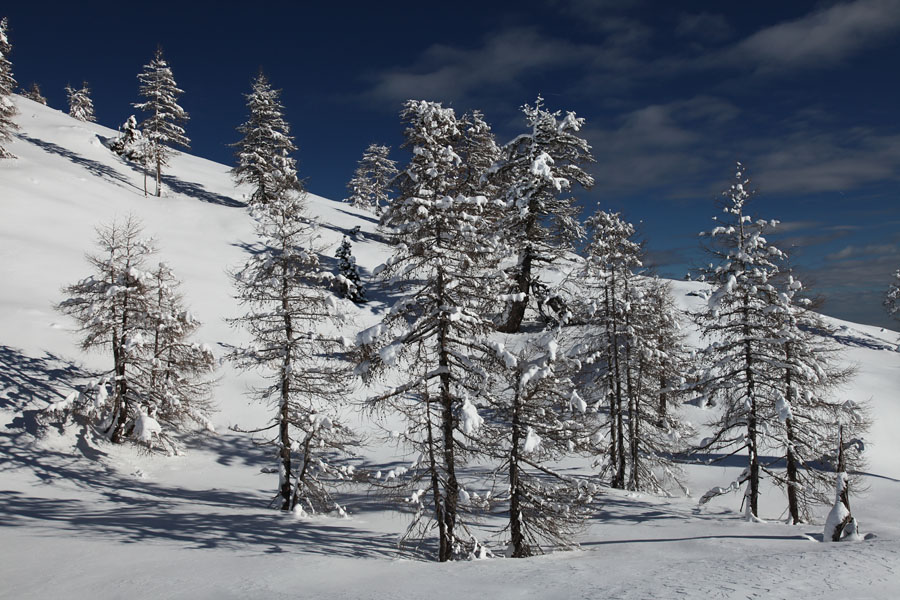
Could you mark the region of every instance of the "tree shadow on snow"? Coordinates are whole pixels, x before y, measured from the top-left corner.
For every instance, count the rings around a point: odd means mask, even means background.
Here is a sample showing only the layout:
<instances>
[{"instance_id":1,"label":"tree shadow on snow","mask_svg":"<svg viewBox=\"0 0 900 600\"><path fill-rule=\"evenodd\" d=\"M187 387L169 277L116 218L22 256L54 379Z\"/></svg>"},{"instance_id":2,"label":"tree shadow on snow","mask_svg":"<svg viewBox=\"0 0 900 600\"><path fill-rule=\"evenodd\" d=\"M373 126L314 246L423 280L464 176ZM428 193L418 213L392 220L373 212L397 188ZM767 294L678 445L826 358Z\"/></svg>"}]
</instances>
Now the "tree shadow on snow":
<instances>
[{"instance_id":1,"label":"tree shadow on snow","mask_svg":"<svg viewBox=\"0 0 900 600\"><path fill-rule=\"evenodd\" d=\"M342 213L353 217L362 220L378 225L379 219L377 217L368 215L362 215L340 208L335 208L335 210ZM364 236L368 234L363 233Z\"/></svg>"},{"instance_id":2,"label":"tree shadow on snow","mask_svg":"<svg viewBox=\"0 0 900 600\"><path fill-rule=\"evenodd\" d=\"M74 390L76 381L92 375L80 367L48 352L37 358L29 356L17 349L6 345L0 345L0 401L0 408L15 409L19 410L38 399L51 403L63 399L68 391Z\"/></svg>"},{"instance_id":3,"label":"tree shadow on snow","mask_svg":"<svg viewBox=\"0 0 900 600\"><path fill-rule=\"evenodd\" d=\"M98 177L112 181L122 187L128 187L141 190L126 177L112 167L84 157L65 148L56 144L22 134L17 134L20 139L35 145L50 153L59 155L84 168L91 174Z\"/></svg>"},{"instance_id":4,"label":"tree shadow on snow","mask_svg":"<svg viewBox=\"0 0 900 600\"><path fill-rule=\"evenodd\" d=\"M12 491L0 491L0 527L45 527L82 536L87 535L128 543L168 541L186 548L209 549L229 548L267 553L294 552L369 558L387 556L397 552L396 536L372 532L347 524L340 518L299 519L293 515L257 506L248 506L243 494L219 490L195 491L144 484L146 489L136 490L135 485L105 489L102 501L67 498L63 499L34 497Z\"/></svg>"},{"instance_id":5,"label":"tree shadow on snow","mask_svg":"<svg viewBox=\"0 0 900 600\"><path fill-rule=\"evenodd\" d=\"M234 208L244 208L248 205L233 198L212 192L208 190L203 186L199 184L182 180L172 175L167 175L163 174L161 177L163 184L175 193L187 196L212 204Z\"/></svg>"},{"instance_id":6,"label":"tree shadow on snow","mask_svg":"<svg viewBox=\"0 0 900 600\"><path fill-rule=\"evenodd\" d=\"M81 367L47 351L40 357L31 357L17 349L6 345L0 345L0 408L20 413L6 429L22 429L32 436L38 435L37 413L50 404L64 399L70 393L76 389L76 383L94 375Z\"/></svg>"},{"instance_id":7,"label":"tree shadow on snow","mask_svg":"<svg viewBox=\"0 0 900 600\"><path fill-rule=\"evenodd\" d=\"M267 507L278 477L268 474L258 481L267 488L258 490L192 489L151 481L138 472L125 474L121 456L111 456L116 448L97 438L91 428L73 426L74 435L58 436L62 424L43 425L37 414L50 403L64 398L77 384L94 374L49 353L35 359L10 346L0 346L0 408L16 414L0 431L0 474L25 470L39 485L56 486L66 497L62 499L42 497L22 491L0 490L0 527L42 528L130 543L158 540L173 542L189 548L232 548L261 552L303 552L354 557L391 557L399 554L396 535L370 531L342 518L320 517L303 520ZM208 452L223 466L260 468L274 464L270 448L255 445L249 436L226 434L191 438L186 444L189 453ZM384 504L355 484L337 495L351 515L384 509Z\"/></svg>"}]
</instances>

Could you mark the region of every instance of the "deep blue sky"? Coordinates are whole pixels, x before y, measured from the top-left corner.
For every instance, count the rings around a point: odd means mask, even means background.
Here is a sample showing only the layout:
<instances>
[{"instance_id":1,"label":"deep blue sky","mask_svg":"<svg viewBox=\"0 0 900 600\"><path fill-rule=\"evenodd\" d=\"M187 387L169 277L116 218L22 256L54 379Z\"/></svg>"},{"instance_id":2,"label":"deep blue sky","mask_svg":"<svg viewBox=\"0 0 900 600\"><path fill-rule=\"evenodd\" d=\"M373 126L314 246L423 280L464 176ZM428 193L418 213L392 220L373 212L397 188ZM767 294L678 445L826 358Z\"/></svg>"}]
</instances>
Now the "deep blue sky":
<instances>
[{"instance_id":1,"label":"deep blue sky","mask_svg":"<svg viewBox=\"0 0 900 600\"><path fill-rule=\"evenodd\" d=\"M879 300L900 257L900 0L712 2L629 0L520 1L513 3L472 2L262 3L228 2L72 3L10 2L2 9L9 18L15 76L24 88L37 81L53 107L65 108L64 85L90 82L99 123L115 128L132 113L137 91L136 75L160 44L184 93L182 104L192 117L187 126L195 154L230 164L236 126L246 118L243 94L261 66L282 95L299 148L300 172L314 193L339 200L364 147L375 141L394 146L394 158L404 162L398 113L402 101L410 97L441 101L459 111L482 108L503 143L522 130L518 107L541 93L551 109L573 110L587 119L586 136L594 148L596 187L580 196L587 212L603 205L640 222L652 257L662 273L677 278L702 259L696 233L709 228L717 193L728 184L735 159L747 164L760 193L753 209L755 216L783 221L780 239L810 283L828 298L825 312L856 321L890 326Z\"/></svg>"}]
</instances>

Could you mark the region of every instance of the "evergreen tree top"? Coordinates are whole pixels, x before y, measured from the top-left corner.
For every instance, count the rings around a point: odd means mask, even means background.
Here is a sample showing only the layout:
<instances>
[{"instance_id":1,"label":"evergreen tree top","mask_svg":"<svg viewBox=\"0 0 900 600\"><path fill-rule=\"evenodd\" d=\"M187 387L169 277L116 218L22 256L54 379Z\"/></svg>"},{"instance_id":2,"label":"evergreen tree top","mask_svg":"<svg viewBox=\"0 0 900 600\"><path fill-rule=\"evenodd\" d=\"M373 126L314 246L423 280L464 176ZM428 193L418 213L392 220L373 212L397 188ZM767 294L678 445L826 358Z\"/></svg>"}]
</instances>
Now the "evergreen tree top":
<instances>
[{"instance_id":1,"label":"evergreen tree top","mask_svg":"<svg viewBox=\"0 0 900 600\"><path fill-rule=\"evenodd\" d=\"M178 98L183 92L176 84L171 70L163 56L161 47L157 49L154 57L137 76L140 82L139 93L146 100L132 105L148 115L140 127L155 146L178 145L188 148L190 141L182 127L178 124L189 120L189 115L177 102Z\"/></svg>"},{"instance_id":2,"label":"evergreen tree top","mask_svg":"<svg viewBox=\"0 0 900 600\"><path fill-rule=\"evenodd\" d=\"M254 81L250 93L245 95L249 114L247 121L236 129L244 136L235 144L237 165L231 171L238 183L247 183L255 186L251 200L252 204L268 204L286 192L303 192L303 186L297 176L297 161L290 155L298 150L290 133L290 126L284 118L284 108L280 101L280 90L273 89L265 75L261 72Z\"/></svg>"}]
</instances>

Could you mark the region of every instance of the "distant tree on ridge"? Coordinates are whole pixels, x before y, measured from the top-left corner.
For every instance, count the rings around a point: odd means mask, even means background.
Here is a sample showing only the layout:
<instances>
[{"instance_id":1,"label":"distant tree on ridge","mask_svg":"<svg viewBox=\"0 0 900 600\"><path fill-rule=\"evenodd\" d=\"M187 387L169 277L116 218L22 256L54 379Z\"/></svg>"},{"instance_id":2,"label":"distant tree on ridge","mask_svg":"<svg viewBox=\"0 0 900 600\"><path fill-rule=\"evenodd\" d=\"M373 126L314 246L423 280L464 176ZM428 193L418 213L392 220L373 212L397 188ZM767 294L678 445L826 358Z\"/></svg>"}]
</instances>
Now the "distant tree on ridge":
<instances>
[{"instance_id":1,"label":"distant tree on ridge","mask_svg":"<svg viewBox=\"0 0 900 600\"><path fill-rule=\"evenodd\" d=\"M67 95L69 107L69 116L84 122L96 122L94 111L93 102L90 96L90 91L87 82L83 82L82 88L75 89L68 85L65 88Z\"/></svg>"}]
</instances>

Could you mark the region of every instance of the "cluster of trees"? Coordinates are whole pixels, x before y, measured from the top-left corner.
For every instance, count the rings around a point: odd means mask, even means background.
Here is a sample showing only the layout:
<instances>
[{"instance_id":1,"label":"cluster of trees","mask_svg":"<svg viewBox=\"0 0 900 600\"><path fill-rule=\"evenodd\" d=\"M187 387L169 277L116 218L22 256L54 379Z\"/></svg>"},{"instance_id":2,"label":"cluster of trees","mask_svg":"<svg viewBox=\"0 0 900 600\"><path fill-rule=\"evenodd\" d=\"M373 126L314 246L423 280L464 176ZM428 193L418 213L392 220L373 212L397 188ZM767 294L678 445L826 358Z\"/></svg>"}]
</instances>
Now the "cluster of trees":
<instances>
[{"instance_id":1,"label":"cluster of trees","mask_svg":"<svg viewBox=\"0 0 900 600\"><path fill-rule=\"evenodd\" d=\"M155 195L161 196L162 170L175 152L174 146L189 148L190 142L182 125L190 118L178 102L178 98L184 92L177 87L171 69L163 56L162 49L158 48L153 59L146 65L138 76L140 82L139 93L143 100L133 105L146 115L139 125L133 114L121 128L122 134L109 145L116 153L139 165L145 172L144 190L147 195L146 174L148 169L154 169L156 184ZM2 146L17 128L13 120L16 110L11 97L17 85L9 58L11 47L7 34L8 22L6 17L0 20L0 158L13 158L12 154ZM69 106L69 116L85 122L94 122L96 119L88 85L85 81L79 90L67 85L65 89ZM33 83L24 96L45 105L46 101L37 84Z\"/></svg>"},{"instance_id":2,"label":"cluster of trees","mask_svg":"<svg viewBox=\"0 0 900 600\"><path fill-rule=\"evenodd\" d=\"M867 426L863 410L833 400L830 392L852 375L838 366L837 348L824 341L828 332L780 251L762 237L770 222L751 220L744 208L752 193L742 165L737 166L736 183L725 192L726 219L710 233L713 263L704 276L712 284L706 309L687 316L678 314L667 286L647 275L633 226L617 215L600 210L586 222L591 234L581 259L570 258L585 233L570 189L593 183L582 167L591 160L589 145L578 135L583 119L547 110L541 101L522 108L529 131L498 148L479 113L457 118L452 110L432 102L408 101L402 112L411 162L393 181L394 197L381 214L381 225L391 237L396 252L377 275L402 296L379 324L357 336L357 370L367 384L390 373L394 386L366 402L373 411L401 414L409 426L398 436L419 459L400 476L382 485L403 492L416 509L415 534L437 525L441 561L480 550L468 526L471 513L502 505L509 515L509 554L524 557L546 544L566 544L593 492L589 485L557 473L547 464L570 452L596 456L611 487L662 492L679 485L680 474L673 457L688 450L689 429L679 420L678 406L687 400L718 407L711 435L693 452L717 452L716 459L746 453L747 469L732 485L709 491L702 501L744 487L747 516L758 519L761 480L766 476L786 490L792 522L808 520L811 506L829 503L838 453L850 471L859 465L860 436ZM475 481L461 481L462 466L474 463L501 466L486 479L500 483L501 492L475 493ZM689 352L680 332L684 317L693 317L710 343L701 353ZM562 284L543 280L551 271L569 271Z\"/></svg>"},{"instance_id":3,"label":"cluster of trees","mask_svg":"<svg viewBox=\"0 0 900 600\"><path fill-rule=\"evenodd\" d=\"M147 263L157 251L154 241L145 237L139 222L131 217L125 221L97 228L97 241L100 252L87 258L94 271L85 278L64 288L67 298L56 307L59 311L74 318L81 328L83 349L110 351L113 365L109 372L47 409L48 415L65 418L75 418L100 430L114 443L134 440L173 454L179 451L175 431L200 427L212 430L209 415L212 409L211 388L215 359L208 346L191 341L191 337L200 324L187 309L179 290L180 282L167 264L161 262L151 268Z\"/></svg>"},{"instance_id":4,"label":"cluster of trees","mask_svg":"<svg viewBox=\"0 0 900 600\"><path fill-rule=\"evenodd\" d=\"M336 276L321 266L316 222L308 213L279 94L261 74L247 96L249 119L239 129L234 180L254 186L249 209L256 222L257 240L245 264L233 271L237 299L247 312L231 321L251 335L248 346L232 348L227 358L240 368L261 370L269 381L253 393L274 408L271 423L251 431L278 456L277 506L286 511L343 511L333 492L334 483L358 476L404 500L414 515L405 537L419 538L437 528L440 561L488 552L471 525L484 511L501 510L509 517L504 532L509 557L529 556L547 546L569 546L603 481L616 488L664 493L682 484L676 457L685 455L692 432L680 419L679 406L688 400L718 407L711 434L694 452L746 453L748 467L733 484L709 491L701 501L743 487L748 518L758 518L760 482L766 477L786 490L791 520L803 523L814 505L828 503L838 462L849 472L859 465L865 414L857 408L833 401L830 392L850 376L821 334L827 330L781 252L762 235L773 222L752 219L746 209L753 192L742 164L724 197L725 216L708 235L714 260L703 275L711 285L705 308L692 315L679 314L667 285L648 275L634 227L618 214L599 210L581 226L572 187L589 185L590 148L579 134L584 119L548 110L541 99L522 108L528 130L501 148L479 112L461 116L435 102L407 101L401 114L411 161L392 179L390 203L371 204L395 252L375 274L400 297L378 324L357 334L355 343L342 336L349 304L365 298L347 237L339 247L340 271ZM170 270L144 271L143 262L154 251L134 222L100 230L103 255L91 258L96 274L70 287L59 309L82 322L85 346L112 349L114 373L52 408L89 417L114 440L158 441L174 448L160 423L205 422L212 357L203 347L185 341L197 324L183 315ZM401 416L406 426L390 435L417 457L408 467L385 474L356 474L349 461L360 439L341 419L354 373L369 386L390 376L392 385L364 401L371 414ZM597 459L600 479L567 475L553 466L572 453ZM711 343L699 353L688 350L680 330L687 317L694 318ZM844 498L851 478L840 477ZM589 239L575 258L581 238Z\"/></svg>"},{"instance_id":5,"label":"cluster of trees","mask_svg":"<svg viewBox=\"0 0 900 600\"><path fill-rule=\"evenodd\" d=\"M828 503L837 449L845 443L838 440L841 423L851 438L847 443L860 450L858 438L866 427L866 416L857 406L837 401L831 392L853 374L851 369L839 367L838 347L828 341L831 330L811 308L813 302L803 291L802 283L792 275L786 254L765 239L765 231L778 222L752 218L748 205L755 194L743 165L738 162L733 183L724 193L723 217L717 218L718 225L708 233L708 251L715 261L703 273L712 286L706 308L695 315L703 336L710 341L704 350L706 366L696 382L703 402L720 405L713 435L701 443L702 449L735 452L746 450L748 462L745 471L727 488L716 488L705 495L702 501L745 484L745 508L749 517L757 519L761 480L765 474L787 491L789 516L794 524L809 518L812 503ZM849 467L859 468L859 451L846 454ZM774 471L773 466L784 461L785 471ZM775 456L765 458L762 453L765 448Z\"/></svg>"},{"instance_id":6,"label":"cluster of trees","mask_svg":"<svg viewBox=\"0 0 900 600\"><path fill-rule=\"evenodd\" d=\"M249 204L258 237L244 264L232 272L237 299L246 312L230 321L250 334L248 346L232 348L227 358L240 368L262 370L268 381L253 394L274 409L270 424L251 430L278 458L277 506L286 511L342 511L332 490L335 482L359 476L403 499L414 514L407 538L437 530L440 561L488 552L471 525L479 514L496 509L509 516L503 535L512 557L529 556L547 546L567 546L588 513L600 480L615 488L665 493L682 484L676 457L689 451L746 456L746 470L730 485L708 491L700 501L743 488L747 517L758 518L761 482L766 478L785 489L791 521L805 522L816 504L829 504L837 470L840 524L849 524L849 473L859 467L866 416L861 408L833 400L833 390L850 377L801 283L793 275L786 254L765 239L773 221L754 220L747 209L754 192L742 164L723 196L724 215L707 235L711 264L702 274L710 286L703 309L687 316L677 311L669 287L644 269L644 251L633 226L616 213L599 210L583 223L574 194L594 184L585 167L593 160L579 116L547 109L542 98L522 108L526 131L501 147L480 111L460 115L436 102L409 100L401 112L410 162L399 171L386 146L371 144L348 185L351 203L377 214L394 254L374 275L400 297L377 325L358 333L354 342L341 335L351 303L365 302L365 291L346 236L338 250L339 273L323 268L316 221L308 212L279 91L260 73L247 96L248 120L239 127L234 179L253 188ZM67 298L57 308L81 324L83 348L109 350L114 365L108 374L48 410L83 420L117 442L133 440L177 453L175 430L209 425L214 358L208 347L189 341L199 324L186 309L171 268L145 266L156 250L134 219L97 229L101 252L89 258L94 274L65 288ZM161 195L161 174L176 146L189 147L179 89L159 49L139 76L143 122L131 116L110 149L156 174L156 195ZM355 474L349 460L360 440L341 418L354 375L370 386L389 378L393 384L364 401L371 414L402 416L406 428L392 433L417 459L387 475ZM13 87L5 18L0 24L0 143L10 136ZM679 406L688 401L716 407L711 436L689 450L692 431L680 419ZM567 476L553 466L572 453L595 458L600 478ZM91 122L94 113L86 83L81 90L68 89L72 116ZM691 317L709 344L698 353L687 349L680 329ZM900 313L900 271L884 302L891 315Z\"/></svg>"}]
</instances>

